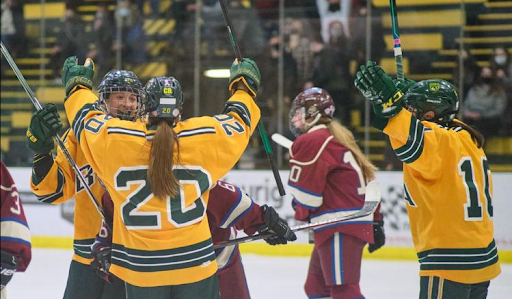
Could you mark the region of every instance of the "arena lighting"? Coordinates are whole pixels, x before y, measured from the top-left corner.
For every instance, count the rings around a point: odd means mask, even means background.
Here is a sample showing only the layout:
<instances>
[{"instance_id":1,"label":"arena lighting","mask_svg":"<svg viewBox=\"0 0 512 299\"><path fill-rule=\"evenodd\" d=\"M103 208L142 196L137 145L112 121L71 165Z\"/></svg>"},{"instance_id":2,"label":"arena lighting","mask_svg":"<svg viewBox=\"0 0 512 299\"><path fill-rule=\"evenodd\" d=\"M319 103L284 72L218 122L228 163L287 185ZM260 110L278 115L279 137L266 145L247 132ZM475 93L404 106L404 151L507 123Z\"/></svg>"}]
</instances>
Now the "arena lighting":
<instances>
[{"instance_id":1,"label":"arena lighting","mask_svg":"<svg viewBox=\"0 0 512 299\"><path fill-rule=\"evenodd\" d=\"M211 78L229 78L230 76L230 70L228 69L208 69L210 70L206 70L204 73L205 76Z\"/></svg>"}]
</instances>

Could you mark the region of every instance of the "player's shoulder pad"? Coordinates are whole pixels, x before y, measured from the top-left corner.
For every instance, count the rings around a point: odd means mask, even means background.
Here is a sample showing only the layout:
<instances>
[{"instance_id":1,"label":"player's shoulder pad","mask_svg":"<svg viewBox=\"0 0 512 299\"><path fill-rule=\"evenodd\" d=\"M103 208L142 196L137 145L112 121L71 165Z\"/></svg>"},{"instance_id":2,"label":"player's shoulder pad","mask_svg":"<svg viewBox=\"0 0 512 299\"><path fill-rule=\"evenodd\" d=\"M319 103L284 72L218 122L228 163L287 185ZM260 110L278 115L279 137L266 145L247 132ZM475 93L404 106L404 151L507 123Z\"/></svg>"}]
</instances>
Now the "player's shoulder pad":
<instances>
[{"instance_id":1,"label":"player's shoulder pad","mask_svg":"<svg viewBox=\"0 0 512 299\"><path fill-rule=\"evenodd\" d=\"M315 131L304 134L300 136L294 141L290 150L291 158L302 160L310 160L314 158L318 153L324 150L329 143L333 141L333 137L328 131L324 130L315 130Z\"/></svg>"},{"instance_id":2,"label":"player's shoulder pad","mask_svg":"<svg viewBox=\"0 0 512 299\"><path fill-rule=\"evenodd\" d=\"M241 189L231 184L224 181L217 181L216 185L210 190L210 201L213 199L217 198L224 201L232 200L237 201L240 196L241 192L242 193Z\"/></svg>"}]
</instances>

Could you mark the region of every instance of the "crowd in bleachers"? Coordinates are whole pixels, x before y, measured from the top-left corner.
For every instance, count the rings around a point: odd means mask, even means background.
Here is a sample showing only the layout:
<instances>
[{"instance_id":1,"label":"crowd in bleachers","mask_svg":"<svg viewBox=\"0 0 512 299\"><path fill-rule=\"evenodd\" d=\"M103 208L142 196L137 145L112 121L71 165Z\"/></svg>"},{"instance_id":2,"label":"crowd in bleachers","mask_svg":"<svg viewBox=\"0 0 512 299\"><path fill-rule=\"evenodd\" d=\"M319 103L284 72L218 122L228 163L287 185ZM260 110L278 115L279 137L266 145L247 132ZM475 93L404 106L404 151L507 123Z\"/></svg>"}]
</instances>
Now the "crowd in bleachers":
<instances>
[{"instance_id":1,"label":"crowd in bleachers","mask_svg":"<svg viewBox=\"0 0 512 299\"><path fill-rule=\"evenodd\" d=\"M278 91L277 68L279 56L283 52L284 70L284 99L283 120L287 122L289 105L294 96L304 89L315 86L327 89L333 97L337 108L336 116L346 125L353 128L361 125L352 116L354 110L363 110L364 103L353 86L355 67L365 62L368 56L375 61L393 57L392 51L387 51L384 35L386 30L383 25L382 18L389 18L387 8L371 7L372 19L367 23L368 7L367 0L285 0L286 9L282 43L279 34L279 0L229 0L230 14L244 56L254 58L260 66L264 80L260 95L266 115L270 115L268 125L270 133L276 131ZM77 55L81 62L86 57L94 57L97 67L97 85L106 72L122 62L121 66L132 68L152 60L165 63L169 72L182 80L192 80L194 70L193 59L196 0L172 0L167 7L161 1L127 0L98 2L93 19L83 20L78 9L83 1L68 1L63 19L49 54L50 65L53 69L52 79L59 83L61 62L70 55ZM471 54L470 46L452 58L455 65L450 81L457 86L461 83L462 106L459 118L476 127L487 137L512 135L512 62L509 45L495 47L489 61L479 65ZM218 0L203 0L201 10L201 59L204 66L215 66L219 60L230 61L233 56ZM15 57L23 57L23 48L15 49L24 34L22 0L7 0L2 2L2 40L9 48ZM144 22L161 19L175 22L169 34L158 41L166 43L156 55L150 55L149 42L155 37L150 37ZM367 56L367 25L371 26L371 53ZM193 90L185 90L186 95L190 100ZM409 58L412 66L415 56L410 54ZM463 73L461 77L459 63L463 63ZM474 14L468 14L468 18L474 18Z\"/></svg>"}]
</instances>

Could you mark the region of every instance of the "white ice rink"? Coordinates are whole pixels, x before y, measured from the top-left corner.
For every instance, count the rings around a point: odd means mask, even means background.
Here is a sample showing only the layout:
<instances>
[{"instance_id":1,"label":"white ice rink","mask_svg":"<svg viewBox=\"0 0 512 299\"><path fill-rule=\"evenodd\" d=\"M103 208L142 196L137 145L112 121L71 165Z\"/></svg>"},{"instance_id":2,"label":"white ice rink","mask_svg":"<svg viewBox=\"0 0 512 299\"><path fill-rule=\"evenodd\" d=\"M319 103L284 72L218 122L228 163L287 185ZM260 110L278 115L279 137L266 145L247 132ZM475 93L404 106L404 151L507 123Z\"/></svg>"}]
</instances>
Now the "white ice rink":
<instances>
[{"instance_id":1,"label":"white ice rink","mask_svg":"<svg viewBox=\"0 0 512 299\"><path fill-rule=\"evenodd\" d=\"M253 299L274 299L307 298L302 288L306 275L309 259L305 257L273 257L245 254L243 260L251 294ZM26 273L16 274L8 286L8 299L58 299L62 297L66 282L69 264L72 252L67 250L34 249L31 265ZM418 298L419 286L418 263L410 261L394 261L364 260L361 281L361 287L366 298L391 299L401 299ZM502 274L491 283L488 299L507 299L512 298L512 264L502 265Z\"/></svg>"}]
</instances>

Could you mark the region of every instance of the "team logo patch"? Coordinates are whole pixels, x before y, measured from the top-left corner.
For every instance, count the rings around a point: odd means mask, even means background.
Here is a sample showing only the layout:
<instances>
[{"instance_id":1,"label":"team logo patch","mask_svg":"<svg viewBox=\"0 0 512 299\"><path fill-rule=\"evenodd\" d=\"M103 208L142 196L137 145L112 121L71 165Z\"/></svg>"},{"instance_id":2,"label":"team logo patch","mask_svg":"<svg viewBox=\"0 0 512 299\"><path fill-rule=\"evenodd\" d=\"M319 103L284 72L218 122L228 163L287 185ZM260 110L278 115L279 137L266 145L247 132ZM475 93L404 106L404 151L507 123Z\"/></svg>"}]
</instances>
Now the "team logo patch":
<instances>
[{"instance_id":1,"label":"team logo patch","mask_svg":"<svg viewBox=\"0 0 512 299\"><path fill-rule=\"evenodd\" d=\"M432 83L429 84L429 89L433 92L438 92L440 88L440 84L436 82Z\"/></svg>"},{"instance_id":2,"label":"team logo patch","mask_svg":"<svg viewBox=\"0 0 512 299\"><path fill-rule=\"evenodd\" d=\"M173 93L173 89L170 87L164 87L163 90L163 94L166 95L172 95Z\"/></svg>"}]
</instances>

